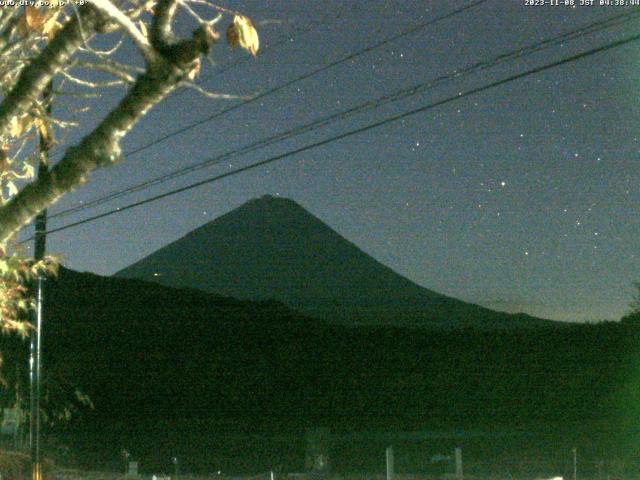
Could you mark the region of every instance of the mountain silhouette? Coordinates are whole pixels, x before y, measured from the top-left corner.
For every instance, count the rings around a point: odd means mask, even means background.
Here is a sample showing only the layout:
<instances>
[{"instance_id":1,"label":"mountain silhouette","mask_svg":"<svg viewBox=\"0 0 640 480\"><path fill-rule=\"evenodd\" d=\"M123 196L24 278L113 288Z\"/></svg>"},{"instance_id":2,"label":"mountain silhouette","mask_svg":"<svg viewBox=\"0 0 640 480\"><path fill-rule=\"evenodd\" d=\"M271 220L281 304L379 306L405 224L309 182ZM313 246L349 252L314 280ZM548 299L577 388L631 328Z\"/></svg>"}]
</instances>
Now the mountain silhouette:
<instances>
[{"instance_id":1,"label":"mountain silhouette","mask_svg":"<svg viewBox=\"0 0 640 480\"><path fill-rule=\"evenodd\" d=\"M238 208L210 222L117 273L116 276L157 282L170 287L191 288L247 300L276 300L309 316L337 323L452 328L463 326L502 328L541 326L552 322L521 314L506 314L455 299L422 287L403 277L365 253L294 201L267 195L247 202Z\"/></svg>"}]
</instances>

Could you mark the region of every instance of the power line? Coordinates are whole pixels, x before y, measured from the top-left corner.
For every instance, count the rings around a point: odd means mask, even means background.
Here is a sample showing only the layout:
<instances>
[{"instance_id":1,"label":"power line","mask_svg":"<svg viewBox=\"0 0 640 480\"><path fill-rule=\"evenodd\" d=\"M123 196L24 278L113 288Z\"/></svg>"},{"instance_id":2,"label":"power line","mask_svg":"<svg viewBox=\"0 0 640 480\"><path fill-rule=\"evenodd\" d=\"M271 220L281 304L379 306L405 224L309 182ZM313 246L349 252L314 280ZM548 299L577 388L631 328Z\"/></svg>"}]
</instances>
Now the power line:
<instances>
[{"instance_id":1,"label":"power line","mask_svg":"<svg viewBox=\"0 0 640 480\"><path fill-rule=\"evenodd\" d=\"M47 234L56 233L140 206L186 191L236 175L318 147L326 145L385 125L432 109L463 98L483 92L508 83L569 63L640 40L640 35L635 35L575 55L515 74L503 79L492 82L483 86L477 87L429 104L398 114L394 115L362 127L301 147L237 169L233 171L221 174L157 195L127 205L122 207L53 229L46 231ZM22 244L32 239L32 238L18 242Z\"/></svg>"},{"instance_id":2,"label":"power line","mask_svg":"<svg viewBox=\"0 0 640 480\"><path fill-rule=\"evenodd\" d=\"M346 118L380 106L416 95L424 92L448 81L461 79L466 76L495 66L507 61L524 57L551 47L563 42L581 37L609 27L634 20L640 16L640 10L632 14L622 14L598 21L554 37L497 56L491 59L477 62L465 68L439 77L427 83L420 83L409 88L405 88L380 98L368 101L343 111L328 115L309 123L252 143L241 148L221 154L213 158L178 169L174 171L123 189L113 191L108 194L78 206L69 208L50 216L50 218L67 216L74 213L103 204L126 195L147 189L151 187L210 166L218 164L233 157L250 152L325 126L336 120Z\"/></svg>"},{"instance_id":3,"label":"power line","mask_svg":"<svg viewBox=\"0 0 640 480\"><path fill-rule=\"evenodd\" d=\"M302 37L312 33L314 28L321 25L329 20L330 15L324 14L320 20L308 23L296 28L291 32L286 33L281 39L268 46L267 52L274 48L291 41L291 37L298 34ZM246 55L231 62L217 70L200 76L200 80L206 80L221 75L242 64L248 63L253 59ZM188 88L183 88L170 94L167 100L175 98L187 92ZM341 18L347 11L346 7L331 18L332 22ZM61 148L55 148L55 155L61 152ZM132 155L132 152L125 152L125 155Z\"/></svg>"},{"instance_id":4,"label":"power line","mask_svg":"<svg viewBox=\"0 0 640 480\"><path fill-rule=\"evenodd\" d=\"M268 90L238 104L231 106L203 119L180 128L132 150L124 153L124 156L131 156L149 148L166 140L219 117L278 92L296 83L309 78L336 66L347 62L387 44L409 35L427 27L445 20L485 3L490 0L475 0L469 4L453 11L424 22L422 22L357 51L349 54L337 60Z\"/></svg>"}]
</instances>

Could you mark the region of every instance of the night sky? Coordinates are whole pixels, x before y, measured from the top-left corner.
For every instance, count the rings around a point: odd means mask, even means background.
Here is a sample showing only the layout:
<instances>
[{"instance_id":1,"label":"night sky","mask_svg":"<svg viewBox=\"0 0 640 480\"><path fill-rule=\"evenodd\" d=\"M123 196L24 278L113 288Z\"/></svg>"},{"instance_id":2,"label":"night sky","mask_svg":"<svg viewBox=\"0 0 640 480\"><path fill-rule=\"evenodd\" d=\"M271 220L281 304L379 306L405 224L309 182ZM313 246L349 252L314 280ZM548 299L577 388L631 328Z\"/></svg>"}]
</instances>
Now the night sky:
<instances>
[{"instance_id":1,"label":"night sky","mask_svg":"<svg viewBox=\"0 0 640 480\"><path fill-rule=\"evenodd\" d=\"M269 194L292 198L370 255L424 287L495 309L570 321L617 319L628 311L635 280L640 280L639 157L640 151L640 42L635 42L476 94L404 119L157 202L49 236L48 251L61 254L67 267L109 275L254 197ZM491 0L383 46L138 153L117 166L92 174L87 185L49 210L51 214L192 163L196 163L316 119L517 49L624 12L637 13L637 9L611 6L525 6L525 0ZM269 89L402 31L471 3L467 1L401 1L259 0L221 3L249 15L258 28L262 44L256 61L222 43L214 48L215 65L204 65L200 85L220 93L251 95ZM566 57L638 33L640 18L441 85L400 102L392 103L104 205L49 221L52 228L236 168ZM123 150L129 151L238 102L234 100L210 100L190 91L173 96L150 113L125 140ZM94 102L94 113L78 115L84 127L69 137L72 141L124 93L116 89ZM61 99L56 108L62 113L73 107L73 100Z\"/></svg>"}]
</instances>

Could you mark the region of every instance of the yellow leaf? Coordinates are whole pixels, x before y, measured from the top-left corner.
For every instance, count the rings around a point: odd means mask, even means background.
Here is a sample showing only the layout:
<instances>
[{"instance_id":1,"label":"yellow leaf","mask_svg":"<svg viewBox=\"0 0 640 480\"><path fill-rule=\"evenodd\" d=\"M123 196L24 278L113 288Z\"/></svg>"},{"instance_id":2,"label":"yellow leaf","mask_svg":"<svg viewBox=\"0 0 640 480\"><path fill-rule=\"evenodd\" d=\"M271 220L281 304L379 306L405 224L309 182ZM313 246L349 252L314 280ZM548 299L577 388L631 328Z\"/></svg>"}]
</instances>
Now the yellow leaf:
<instances>
[{"instance_id":1,"label":"yellow leaf","mask_svg":"<svg viewBox=\"0 0 640 480\"><path fill-rule=\"evenodd\" d=\"M10 135L14 137L18 137L20 136L22 132L21 128L21 124L19 121L17 116L15 116L11 118L10 123Z\"/></svg>"},{"instance_id":2,"label":"yellow leaf","mask_svg":"<svg viewBox=\"0 0 640 480\"><path fill-rule=\"evenodd\" d=\"M139 22L140 30L143 35L148 38L148 32L147 28L145 24L141 19Z\"/></svg>"},{"instance_id":3,"label":"yellow leaf","mask_svg":"<svg viewBox=\"0 0 640 480\"><path fill-rule=\"evenodd\" d=\"M52 39L57 31L61 28L61 24L57 22L57 13L54 13L44 24L42 28L42 33L46 36L48 40Z\"/></svg>"},{"instance_id":4,"label":"yellow leaf","mask_svg":"<svg viewBox=\"0 0 640 480\"><path fill-rule=\"evenodd\" d=\"M10 126L10 135L14 137L14 138L18 138L30 130L32 123L32 118L28 115L24 115L19 118L16 116L11 119Z\"/></svg>"},{"instance_id":5,"label":"yellow leaf","mask_svg":"<svg viewBox=\"0 0 640 480\"><path fill-rule=\"evenodd\" d=\"M47 17L46 13L42 11L37 7L33 6L26 6L25 9L24 17L26 25L28 31L34 33L41 33L44 25L46 23Z\"/></svg>"},{"instance_id":6,"label":"yellow leaf","mask_svg":"<svg viewBox=\"0 0 640 480\"><path fill-rule=\"evenodd\" d=\"M14 182L10 181L8 182L7 183L7 187L9 194L10 197L12 197L18 193L18 190Z\"/></svg>"},{"instance_id":7,"label":"yellow leaf","mask_svg":"<svg viewBox=\"0 0 640 480\"><path fill-rule=\"evenodd\" d=\"M26 6L24 12L18 24L18 30L21 35L26 36L33 33L46 35L50 39L55 32L60 26L56 20L58 12L56 9L50 8L41 9L41 8L34 6Z\"/></svg>"},{"instance_id":8,"label":"yellow leaf","mask_svg":"<svg viewBox=\"0 0 640 480\"><path fill-rule=\"evenodd\" d=\"M232 22L227 29L226 33L228 42L231 47L239 46L248 51L251 55L255 57L259 48L259 38L257 32L249 18L239 15L235 15Z\"/></svg>"},{"instance_id":9,"label":"yellow leaf","mask_svg":"<svg viewBox=\"0 0 640 480\"><path fill-rule=\"evenodd\" d=\"M50 132L47 124L40 118L35 118L33 122L35 126L39 136L42 142L50 147L51 139Z\"/></svg>"},{"instance_id":10,"label":"yellow leaf","mask_svg":"<svg viewBox=\"0 0 640 480\"><path fill-rule=\"evenodd\" d=\"M193 80L196 78L200 71L201 65L200 59L196 59L189 71L187 76L189 80Z\"/></svg>"}]
</instances>

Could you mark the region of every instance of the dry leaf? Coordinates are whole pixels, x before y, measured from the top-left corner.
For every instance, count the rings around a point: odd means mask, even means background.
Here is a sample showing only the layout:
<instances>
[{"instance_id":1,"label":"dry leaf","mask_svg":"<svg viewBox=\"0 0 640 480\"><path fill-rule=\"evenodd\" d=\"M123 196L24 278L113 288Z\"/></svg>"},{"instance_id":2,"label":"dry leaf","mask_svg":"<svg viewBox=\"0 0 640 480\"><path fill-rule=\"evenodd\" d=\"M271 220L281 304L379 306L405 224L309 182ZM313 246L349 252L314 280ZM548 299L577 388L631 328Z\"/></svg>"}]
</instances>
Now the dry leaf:
<instances>
[{"instance_id":1,"label":"dry leaf","mask_svg":"<svg viewBox=\"0 0 640 480\"><path fill-rule=\"evenodd\" d=\"M48 8L43 9L33 6L26 6L24 12L18 24L18 31L23 37L33 33L45 35L50 39L60 26L56 20L58 12L58 9Z\"/></svg>"},{"instance_id":2,"label":"dry leaf","mask_svg":"<svg viewBox=\"0 0 640 480\"><path fill-rule=\"evenodd\" d=\"M13 197L14 196L18 193L18 189L14 182L13 181L9 181L6 185L8 192L9 197Z\"/></svg>"},{"instance_id":3,"label":"dry leaf","mask_svg":"<svg viewBox=\"0 0 640 480\"><path fill-rule=\"evenodd\" d=\"M239 46L248 51L251 55L255 57L259 48L259 38L257 32L249 18L239 15L235 15L232 22L227 29L226 33L228 42L231 47Z\"/></svg>"},{"instance_id":4,"label":"dry leaf","mask_svg":"<svg viewBox=\"0 0 640 480\"><path fill-rule=\"evenodd\" d=\"M35 118L33 122L35 126L39 136L42 142L50 147L52 139L50 133L49 127L48 127L47 123L40 118Z\"/></svg>"},{"instance_id":5,"label":"dry leaf","mask_svg":"<svg viewBox=\"0 0 640 480\"><path fill-rule=\"evenodd\" d=\"M15 138L19 138L21 136L25 133L29 131L32 125L32 120L29 115L25 115L19 118L16 116L11 119L10 135Z\"/></svg>"},{"instance_id":6,"label":"dry leaf","mask_svg":"<svg viewBox=\"0 0 640 480\"><path fill-rule=\"evenodd\" d=\"M26 36L31 33L40 33L47 19L47 16L45 12L41 12L39 8L34 6L26 6L23 14L18 25L18 28L21 34Z\"/></svg>"},{"instance_id":7,"label":"dry leaf","mask_svg":"<svg viewBox=\"0 0 640 480\"><path fill-rule=\"evenodd\" d=\"M148 31L145 23L141 20L140 19L139 24L141 33L147 38L149 37L148 35Z\"/></svg>"},{"instance_id":8,"label":"dry leaf","mask_svg":"<svg viewBox=\"0 0 640 480\"><path fill-rule=\"evenodd\" d=\"M43 25L42 33L46 36L48 40L51 40L55 35L57 31L61 28L61 24L57 22L57 13L54 13Z\"/></svg>"},{"instance_id":9,"label":"dry leaf","mask_svg":"<svg viewBox=\"0 0 640 480\"><path fill-rule=\"evenodd\" d=\"M193 80L196 78L200 71L201 67L201 63L199 59L195 59L197 60L193 62L192 66L189 71L187 76L189 80Z\"/></svg>"}]
</instances>

